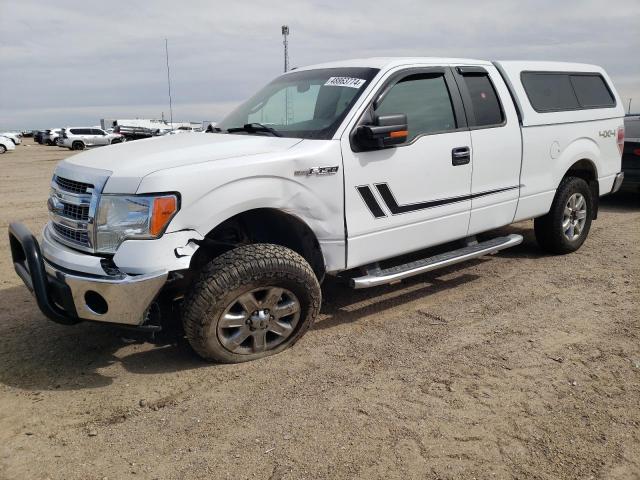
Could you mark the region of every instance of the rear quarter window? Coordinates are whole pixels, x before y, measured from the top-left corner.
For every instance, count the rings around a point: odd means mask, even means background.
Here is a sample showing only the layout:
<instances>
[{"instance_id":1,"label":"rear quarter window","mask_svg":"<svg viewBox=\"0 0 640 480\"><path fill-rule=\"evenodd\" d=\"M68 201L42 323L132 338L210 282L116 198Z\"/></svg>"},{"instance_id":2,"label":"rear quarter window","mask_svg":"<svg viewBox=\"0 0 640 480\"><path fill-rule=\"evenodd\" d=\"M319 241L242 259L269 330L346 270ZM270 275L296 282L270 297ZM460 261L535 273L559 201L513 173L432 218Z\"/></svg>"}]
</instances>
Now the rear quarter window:
<instances>
[{"instance_id":1,"label":"rear quarter window","mask_svg":"<svg viewBox=\"0 0 640 480\"><path fill-rule=\"evenodd\" d=\"M472 105L475 123L476 127L495 126L504 123L504 117L498 97L494 88L487 74L465 74L462 76L468 90Z\"/></svg>"}]
</instances>

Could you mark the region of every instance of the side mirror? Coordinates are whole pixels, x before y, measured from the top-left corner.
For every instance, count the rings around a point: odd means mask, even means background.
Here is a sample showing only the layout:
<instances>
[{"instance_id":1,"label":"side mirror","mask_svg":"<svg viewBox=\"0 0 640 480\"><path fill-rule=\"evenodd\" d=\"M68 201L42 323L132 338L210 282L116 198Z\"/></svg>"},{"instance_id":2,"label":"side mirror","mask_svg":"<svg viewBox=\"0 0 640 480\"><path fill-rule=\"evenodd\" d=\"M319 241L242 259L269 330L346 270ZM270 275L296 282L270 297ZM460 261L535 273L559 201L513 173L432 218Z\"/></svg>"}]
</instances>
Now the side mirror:
<instances>
[{"instance_id":1,"label":"side mirror","mask_svg":"<svg viewBox=\"0 0 640 480\"><path fill-rule=\"evenodd\" d=\"M359 126L356 133L357 142L365 149L380 149L404 143L408 136L408 124L406 114L391 114L382 116L374 116L372 124Z\"/></svg>"}]
</instances>

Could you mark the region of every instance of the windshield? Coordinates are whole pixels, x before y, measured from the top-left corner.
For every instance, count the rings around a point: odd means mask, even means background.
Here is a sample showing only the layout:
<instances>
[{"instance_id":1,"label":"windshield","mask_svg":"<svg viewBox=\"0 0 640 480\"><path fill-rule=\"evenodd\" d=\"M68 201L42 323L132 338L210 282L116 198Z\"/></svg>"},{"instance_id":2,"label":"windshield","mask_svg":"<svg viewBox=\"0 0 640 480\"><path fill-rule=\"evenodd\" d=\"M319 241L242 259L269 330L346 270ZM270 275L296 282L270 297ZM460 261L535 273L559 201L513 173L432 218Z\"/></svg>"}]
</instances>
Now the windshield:
<instances>
[{"instance_id":1,"label":"windshield","mask_svg":"<svg viewBox=\"0 0 640 480\"><path fill-rule=\"evenodd\" d=\"M233 133L264 135L270 133L285 137L313 139L330 139L352 106L379 70L370 68L332 68L292 72L278 77L233 111L215 126L217 131Z\"/></svg>"}]
</instances>

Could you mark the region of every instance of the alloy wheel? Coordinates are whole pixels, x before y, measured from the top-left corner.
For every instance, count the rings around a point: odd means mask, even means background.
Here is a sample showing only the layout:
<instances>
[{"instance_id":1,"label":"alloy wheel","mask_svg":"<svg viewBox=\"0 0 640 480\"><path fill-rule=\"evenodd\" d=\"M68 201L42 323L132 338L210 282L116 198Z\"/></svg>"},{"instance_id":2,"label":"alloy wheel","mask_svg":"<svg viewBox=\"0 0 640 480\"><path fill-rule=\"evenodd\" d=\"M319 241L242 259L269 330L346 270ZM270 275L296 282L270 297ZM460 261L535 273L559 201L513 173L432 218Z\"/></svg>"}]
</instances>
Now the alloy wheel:
<instances>
[{"instance_id":1,"label":"alloy wheel","mask_svg":"<svg viewBox=\"0 0 640 480\"><path fill-rule=\"evenodd\" d=\"M222 345L232 353L241 354L253 354L263 352L275 348L291 336L300 319L301 307L298 298L289 290L274 286L270 286L249 291L240 295L227 306L217 325L217 335Z\"/></svg>"},{"instance_id":2,"label":"alloy wheel","mask_svg":"<svg viewBox=\"0 0 640 480\"><path fill-rule=\"evenodd\" d=\"M577 239L583 232L587 216L587 203L585 197L580 193L575 193L570 196L564 209L562 224L562 229L563 233L568 240L573 241Z\"/></svg>"}]
</instances>

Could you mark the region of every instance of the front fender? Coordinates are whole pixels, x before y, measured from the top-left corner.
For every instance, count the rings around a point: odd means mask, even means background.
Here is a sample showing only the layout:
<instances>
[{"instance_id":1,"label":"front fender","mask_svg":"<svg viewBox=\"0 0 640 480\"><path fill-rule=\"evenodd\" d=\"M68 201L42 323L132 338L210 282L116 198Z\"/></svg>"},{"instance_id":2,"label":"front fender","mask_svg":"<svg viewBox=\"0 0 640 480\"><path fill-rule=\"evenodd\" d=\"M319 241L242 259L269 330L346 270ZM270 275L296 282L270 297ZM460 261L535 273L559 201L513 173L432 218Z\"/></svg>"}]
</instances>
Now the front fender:
<instances>
[{"instance_id":1,"label":"front fender","mask_svg":"<svg viewBox=\"0 0 640 480\"><path fill-rule=\"evenodd\" d=\"M344 242L344 199L341 150L338 141L304 141L283 152L252 155L206 162L158 171L145 177L142 181L137 193L171 191L178 191L181 196L181 208L169 227L168 232L193 229L205 235L224 221L242 212L259 208L268 208L280 210L295 216L308 225L320 242ZM296 172L305 172L316 167L337 167L333 175L296 175Z\"/></svg>"},{"instance_id":2,"label":"front fender","mask_svg":"<svg viewBox=\"0 0 640 480\"><path fill-rule=\"evenodd\" d=\"M338 238L341 231L343 213L340 202L330 201L326 195L332 188L314 188L290 178L270 176L256 176L235 180L217 187L193 203L180 219L182 223L197 225L198 231L205 235L224 221L240 213L259 208L270 208L280 210L297 217L309 226L319 240L334 240Z\"/></svg>"}]
</instances>

